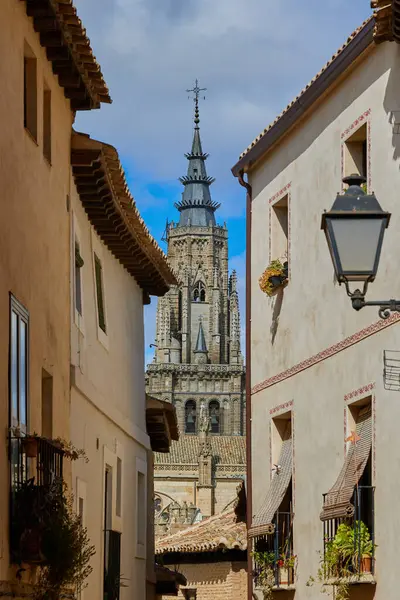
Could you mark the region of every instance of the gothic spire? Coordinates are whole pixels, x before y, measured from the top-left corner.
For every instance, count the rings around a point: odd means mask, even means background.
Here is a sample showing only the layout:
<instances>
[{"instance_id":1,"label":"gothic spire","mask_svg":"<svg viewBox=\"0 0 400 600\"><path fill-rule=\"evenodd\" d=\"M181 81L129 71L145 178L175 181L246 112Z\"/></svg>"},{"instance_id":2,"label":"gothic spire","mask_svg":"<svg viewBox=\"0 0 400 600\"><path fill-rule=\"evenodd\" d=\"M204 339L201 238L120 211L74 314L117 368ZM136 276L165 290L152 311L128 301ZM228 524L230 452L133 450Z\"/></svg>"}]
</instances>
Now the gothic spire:
<instances>
[{"instance_id":1,"label":"gothic spire","mask_svg":"<svg viewBox=\"0 0 400 600\"><path fill-rule=\"evenodd\" d=\"M195 352L207 353L207 347L203 328L201 319L199 322L199 327L196 345L196 347L194 351Z\"/></svg>"},{"instance_id":2,"label":"gothic spire","mask_svg":"<svg viewBox=\"0 0 400 600\"><path fill-rule=\"evenodd\" d=\"M205 162L209 154L203 153L201 141L199 123L200 123L199 110L199 94L206 89L198 87L198 80L196 80L194 88L186 92L193 92L195 105L194 116L194 132L191 152L184 155L189 160L187 175L180 178L180 182L184 185L184 189L181 201L174 204L181 214L179 226L211 226L215 225L215 219L214 212L221 205L212 201L209 187L215 180L207 175Z\"/></svg>"}]
</instances>

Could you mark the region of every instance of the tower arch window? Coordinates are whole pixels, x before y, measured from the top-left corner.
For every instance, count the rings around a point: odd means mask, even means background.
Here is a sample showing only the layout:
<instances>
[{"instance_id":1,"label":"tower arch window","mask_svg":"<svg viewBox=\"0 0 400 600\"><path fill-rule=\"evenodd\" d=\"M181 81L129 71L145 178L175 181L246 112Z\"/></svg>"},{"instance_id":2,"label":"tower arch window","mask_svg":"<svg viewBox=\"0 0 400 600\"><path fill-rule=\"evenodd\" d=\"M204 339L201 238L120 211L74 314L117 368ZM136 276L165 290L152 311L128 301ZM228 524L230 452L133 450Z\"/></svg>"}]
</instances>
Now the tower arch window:
<instances>
[{"instance_id":1,"label":"tower arch window","mask_svg":"<svg viewBox=\"0 0 400 600\"><path fill-rule=\"evenodd\" d=\"M209 403L210 428L211 433L216 434L220 434L220 405L218 401L214 400Z\"/></svg>"},{"instance_id":2,"label":"tower arch window","mask_svg":"<svg viewBox=\"0 0 400 600\"><path fill-rule=\"evenodd\" d=\"M185 434L196 434L196 402L193 400L188 400L185 405Z\"/></svg>"},{"instance_id":3,"label":"tower arch window","mask_svg":"<svg viewBox=\"0 0 400 600\"><path fill-rule=\"evenodd\" d=\"M193 294L193 300L196 302L205 302L206 300L206 292L204 283L202 281L198 281L195 285L194 287Z\"/></svg>"}]
</instances>

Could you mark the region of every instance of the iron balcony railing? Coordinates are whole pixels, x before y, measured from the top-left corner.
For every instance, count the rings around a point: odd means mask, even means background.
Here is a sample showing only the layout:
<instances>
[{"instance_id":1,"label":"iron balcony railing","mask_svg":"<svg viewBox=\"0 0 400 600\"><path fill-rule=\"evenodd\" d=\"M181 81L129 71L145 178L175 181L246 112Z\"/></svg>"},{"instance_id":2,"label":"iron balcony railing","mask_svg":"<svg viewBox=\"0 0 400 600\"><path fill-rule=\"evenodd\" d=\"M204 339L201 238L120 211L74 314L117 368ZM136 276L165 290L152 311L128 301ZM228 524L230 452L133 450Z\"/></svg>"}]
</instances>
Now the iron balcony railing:
<instances>
[{"instance_id":1,"label":"iron balcony railing","mask_svg":"<svg viewBox=\"0 0 400 600\"><path fill-rule=\"evenodd\" d=\"M104 535L104 600L119 600L120 596L121 578L121 574L120 570L121 566L121 533L111 530L105 530Z\"/></svg>"},{"instance_id":2,"label":"iron balcony railing","mask_svg":"<svg viewBox=\"0 0 400 600\"><path fill-rule=\"evenodd\" d=\"M323 566L325 579L336 578L343 578L368 574L374 575L375 563L375 540L374 517L374 496L375 488L371 486L356 486L353 496L354 513L351 517L328 519L323 524L324 543ZM324 503L327 494L323 494Z\"/></svg>"},{"instance_id":3,"label":"iron balcony railing","mask_svg":"<svg viewBox=\"0 0 400 600\"><path fill-rule=\"evenodd\" d=\"M266 576L272 579L271 582L275 588L286 587L294 583L295 558L293 548L293 513L289 512L277 512L273 518L274 532L269 535L264 535L254 539L254 561L253 576L256 587L262 587Z\"/></svg>"},{"instance_id":4,"label":"iron balcony railing","mask_svg":"<svg viewBox=\"0 0 400 600\"><path fill-rule=\"evenodd\" d=\"M32 563L39 563L43 561L40 545L40 531L45 525L46 513L45 509L51 487L55 485L63 486L63 450L49 440L34 436L9 437L10 485L10 547L12 561Z\"/></svg>"}]
</instances>

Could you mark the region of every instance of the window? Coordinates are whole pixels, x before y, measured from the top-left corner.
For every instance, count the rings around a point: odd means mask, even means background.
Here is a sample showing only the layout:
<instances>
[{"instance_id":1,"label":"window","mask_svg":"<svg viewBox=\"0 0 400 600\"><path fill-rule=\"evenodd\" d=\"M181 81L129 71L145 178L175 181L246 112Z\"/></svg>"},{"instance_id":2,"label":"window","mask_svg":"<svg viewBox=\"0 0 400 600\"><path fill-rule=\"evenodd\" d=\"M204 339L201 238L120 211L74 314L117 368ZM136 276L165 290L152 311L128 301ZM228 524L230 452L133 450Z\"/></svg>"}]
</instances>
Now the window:
<instances>
[{"instance_id":1,"label":"window","mask_svg":"<svg viewBox=\"0 0 400 600\"><path fill-rule=\"evenodd\" d=\"M52 438L53 428L52 429L53 415L53 377L48 373L42 369L42 435L48 438Z\"/></svg>"},{"instance_id":2,"label":"window","mask_svg":"<svg viewBox=\"0 0 400 600\"><path fill-rule=\"evenodd\" d=\"M188 400L185 405L185 434L192 434L196 433L196 404L194 400Z\"/></svg>"},{"instance_id":3,"label":"window","mask_svg":"<svg viewBox=\"0 0 400 600\"><path fill-rule=\"evenodd\" d=\"M51 92L49 88L44 83L43 98L43 154L49 163L51 163Z\"/></svg>"},{"instance_id":4,"label":"window","mask_svg":"<svg viewBox=\"0 0 400 600\"><path fill-rule=\"evenodd\" d=\"M10 384L10 419L12 427L19 427L22 432L26 432L27 428L28 410L28 368L29 352L28 327L29 315L25 308L11 295L10 318L10 374L9 378Z\"/></svg>"},{"instance_id":5,"label":"window","mask_svg":"<svg viewBox=\"0 0 400 600\"><path fill-rule=\"evenodd\" d=\"M37 142L37 60L29 46L25 43L24 56L24 79L23 83L24 87L24 126Z\"/></svg>"},{"instance_id":6,"label":"window","mask_svg":"<svg viewBox=\"0 0 400 600\"><path fill-rule=\"evenodd\" d=\"M144 546L146 542L146 520L145 515L146 511L145 496L146 498L145 490L145 486L146 478L144 473L137 471L137 506L138 508L137 513L138 517L137 522L137 544Z\"/></svg>"},{"instance_id":7,"label":"window","mask_svg":"<svg viewBox=\"0 0 400 600\"><path fill-rule=\"evenodd\" d=\"M122 460L118 456L117 461L117 470L116 493L116 515L121 518L122 510Z\"/></svg>"},{"instance_id":8,"label":"window","mask_svg":"<svg viewBox=\"0 0 400 600\"><path fill-rule=\"evenodd\" d=\"M344 175L348 176L352 174L358 174L368 179L368 175L367 145L367 124L365 124L357 130L354 134L345 141L344 156Z\"/></svg>"},{"instance_id":9,"label":"window","mask_svg":"<svg viewBox=\"0 0 400 600\"><path fill-rule=\"evenodd\" d=\"M205 286L203 282L199 281L195 284L193 292L193 300L196 302L205 302L206 300L206 295Z\"/></svg>"},{"instance_id":10,"label":"window","mask_svg":"<svg viewBox=\"0 0 400 600\"><path fill-rule=\"evenodd\" d=\"M220 406L218 402L219 401L211 401L209 404L209 412L211 427L211 433L218 434L220 433Z\"/></svg>"},{"instance_id":11,"label":"window","mask_svg":"<svg viewBox=\"0 0 400 600\"><path fill-rule=\"evenodd\" d=\"M104 305L104 293L103 278L102 265L100 260L96 254L94 254L95 271L96 291L97 303L98 321L98 325L101 330L106 334L105 306Z\"/></svg>"},{"instance_id":12,"label":"window","mask_svg":"<svg viewBox=\"0 0 400 600\"><path fill-rule=\"evenodd\" d=\"M113 513L113 505L112 501L113 495L112 491L113 485L113 470L111 466L106 465L105 470L104 505L104 563L103 596L104 600L119 600L120 595L119 591L121 587L118 585L121 575L120 571L121 555L121 533L112 529Z\"/></svg>"},{"instance_id":13,"label":"window","mask_svg":"<svg viewBox=\"0 0 400 600\"><path fill-rule=\"evenodd\" d=\"M288 254L288 238L289 224L288 201L289 203L288 194L272 206L271 215L271 259L273 260L287 258Z\"/></svg>"},{"instance_id":14,"label":"window","mask_svg":"<svg viewBox=\"0 0 400 600\"><path fill-rule=\"evenodd\" d=\"M80 250L80 246L79 242L75 239L75 308L79 315L82 316L82 275L81 270L84 264L83 258L81 257Z\"/></svg>"}]
</instances>

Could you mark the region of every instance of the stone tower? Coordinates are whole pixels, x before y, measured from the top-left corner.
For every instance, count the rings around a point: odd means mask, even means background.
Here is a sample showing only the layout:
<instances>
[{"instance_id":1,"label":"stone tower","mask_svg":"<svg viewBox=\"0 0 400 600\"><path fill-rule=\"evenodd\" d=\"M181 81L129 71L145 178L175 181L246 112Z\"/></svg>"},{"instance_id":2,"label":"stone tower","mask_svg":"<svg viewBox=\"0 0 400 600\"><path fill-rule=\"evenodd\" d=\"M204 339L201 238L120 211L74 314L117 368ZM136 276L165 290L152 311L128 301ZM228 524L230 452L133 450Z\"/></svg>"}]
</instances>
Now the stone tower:
<instances>
[{"instance_id":1,"label":"stone tower","mask_svg":"<svg viewBox=\"0 0 400 600\"><path fill-rule=\"evenodd\" d=\"M245 468L244 414L245 410L244 369L240 345L240 320L236 273L228 274L228 233L226 225L217 225L215 214L220 205L211 199L210 187L214 180L207 175L206 166L207 154L203 152L200 135L198 97L200 91L196 81L195 94L194 131L191 151L185 155L188 161L187 175L179 178L184 187L181 200L175 205L179 212L179 222L167 224L166 235L169 260L180 283L158 301L156 331L155 356L147 371L147 394L171 402L176 406L181 439L173 445L170 455L155 457L155 488L178 503L192 504L201 510L203 515L218 512L235 496L238 477L242 476ZM211 425L200 432L200 416L205 411ZM210 495L201 507L201 498L205 487L210 490ZM168 471L177 472L182 471L176 482ZM191 474L185 467L190 454ZM225 485L222 481L217 469L227 480ZM237 451L229 453L229 445ZM206 447L211 455L204 456ZM205 483L205 471L209 474Z\"/></svg>"}]
</instances>

